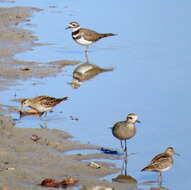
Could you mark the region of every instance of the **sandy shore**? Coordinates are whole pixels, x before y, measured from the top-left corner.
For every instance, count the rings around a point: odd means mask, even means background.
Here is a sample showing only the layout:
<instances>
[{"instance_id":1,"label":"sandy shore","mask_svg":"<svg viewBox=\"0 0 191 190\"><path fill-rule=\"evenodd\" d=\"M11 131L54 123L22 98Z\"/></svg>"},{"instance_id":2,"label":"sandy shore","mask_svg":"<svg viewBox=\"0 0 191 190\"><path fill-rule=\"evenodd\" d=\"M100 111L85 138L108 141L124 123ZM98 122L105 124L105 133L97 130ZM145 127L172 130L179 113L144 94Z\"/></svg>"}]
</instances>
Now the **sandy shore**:
<instances>
[{"instance_id":1,"label":"sandy shore","mask_svg":"<svg viewBox=\"0 0 191 190\"><path fill-rule=\"evenodd\" d=\"M53 178L57 180L61 180L66 177L71 176L79 181L78 185L86 185L81 189L91 190L94 185L104 185L108 187L114 187L119 190L123 188L118 184L113 184L105 180L99 180L98 178L117 172L120 168L111 167L112 164L101 162L101 168L97 169L88 166L88 161L82 161L84 160L96 158L108 158L112 159L116 158L102 153L83 155L84 154L65 155L64 152L77 149L96 149L100 147L81 144L72 140L70 135L63 131L59 130L23 128L17 128L12 118L2 115L12 110L16 110L17 108L6 107L1 101L0 110L0 145L0 169L10 168L12 170L2 170L0 180L0 188L7 184L8 189L20 190L39 189L45 189L38 185L44 178ZM79 61L72 61L62 60L44 64L42 63L27 62L20 60L16 60L13 58L15 54L31 49L34 45L40 45L36 43L37 38L30 31L21 29L18 26L20 22L30 22L31 16L37 11L43 11L39 9L30 7L16 7L12 8L0 8L0 63L0 90L4 90L16 84L18 85L17 79L29 79L33 77L45 77L55 75L63 70L61 69L67 65L74 65L79 63ZM42 138L37 142L34 142L30 137L35 134Z\"/></svg>"},{"instance_id":2,"label":"sandy shore","mask_svg":"<svg viewBox=\"0 0 191 190\"><path fill-rule=\"evenodd\" d=\"M1 171L0 185L8 184L11 188L9 189L42 189L39 187L35 186L40 183L43 179L48 178L53 178L59 180L61 180L66 177L71 176L74 178L79 180L79 184L98 184L102 183L105 184L109 184L104 181L97 181L96 179L112 173L118 171L118 169L111 168L109 164L105 163L101 163L101 168L99 169L92 168L88 166L88 162L82 162L82 160L93 158L113 158L109 155L101 154L101 153L85 155L81 154L65 155L64 152L76 149L95 149L100 148L95 146L85 145L69 140L71 136L65 132L60 130L20 128L16 128L14 124L10 117L1 116L0 119L1 126L0 131L1 136L0 143L0 168L15 168L14 170L6 171L7 170ZM31 139L32 134L35 134L42 138L36 142Z\"/></svg>"},{"instance_id":3,"label":"sandy shore","mask_svg":"<svg viewBox=\"0 0 191 190\"><path fill-rule=\"evenodd\" d=\"M16 81L15 80L25 79L29 79L33 77L44 78L42 77L55 76L58 72L62 72L63 67L73 65L79 64L80 61L73 60L75 61L67 60L58 60L44 64L45 63L30 62L19 60L15 60L13 56L17 54L27 50L31 50L33 46L39 45L43 45L36 42L38 38L33 35L31 31L22 29L18 27L19 23L23 22L27 24L30 23L30 18L34 12L38 11L42 11L41 9L29 7L15 7L13 8L0 8L0 18L1 16L0 25L0 71L1 69L0 78L0 90L6 89L10 86L15 85Z\"/></svg>"}]
</instances>

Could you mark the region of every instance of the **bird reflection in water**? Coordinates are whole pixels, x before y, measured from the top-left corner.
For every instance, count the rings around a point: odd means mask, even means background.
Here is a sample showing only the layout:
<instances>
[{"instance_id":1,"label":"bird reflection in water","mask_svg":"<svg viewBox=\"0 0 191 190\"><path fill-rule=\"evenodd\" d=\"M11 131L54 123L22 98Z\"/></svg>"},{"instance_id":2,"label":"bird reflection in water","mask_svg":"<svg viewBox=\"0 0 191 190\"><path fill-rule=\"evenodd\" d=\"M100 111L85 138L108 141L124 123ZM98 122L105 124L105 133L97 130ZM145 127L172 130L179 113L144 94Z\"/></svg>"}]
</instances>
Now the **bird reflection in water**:
<instances>
[{"instance_id":1,"label":"bird reflection in water","mask_svg":"<svg viewBox=\"0 0 191 190\"><path fill-rule=\"evenodd\" d=\"M137 184L138 184L137 180L133 177L127 174L127 162L128 162L127 158L128 157L124 158L122 164L122 168L121 173L111 180L114 182L122 183L124 184L128 184L128 186L126 188L128 187L128 189L135 190L137 190L138 189Z\"/></svg>"},{"instance_id":2,"label":"bird reflection in water","mask_svg":"<svg viewBox=\"0 0 191 190\"><path fill-rule=\"evenodd\" d=\"M20 110L19 113L19 117L20 119L27 116L28 117L37 117L37 118L42 116L44 114L36 111L36 110L31 109L29 110Z\"/></svg>"},{"instance_id":3,"label":"bird reflection in water","mask_svg":"<svg viewBox=\"0 0 191 190\"><path fill-rule=\"evenodd\" d=\"M170 190L170 189L163 187L159 187L161 186L157 187L151 187L150 190Z\"/></svg>"},{"instance_id":4,"label":"bird reflection in water","mask_svg":"<svg viewBox=\"0 0 191 190\"><path fill-rule=\"evenodd\" d=\"M161 185L163 184L157 180L153 181L155 180L151 181L152 180L148 181L145 181L139 184L152 186L153 187L150 187L150 190L171 190L165 187ZM158 184L155 186L153 186L153 184Z\"/></svg>"},{"instance_id":5,"label":"bird reflection in water","mask_svg":"<svg viewBox=\"0 0 191 190\"><path fill-rule=\"evenodd\" d=\"M157 184L157 186L154 186L149 189L152 190L171 190L167 188L162 186L162 181L156 180L148 180L146 181L145 181L141 183L140 184L152 186L153 184Z\"/></svg>"},{"instance_id":6,"label":"bird reflection in water","mask_svg":"<svg viewBox=\"0 0 191 190\"><path fill-rule=\"evenodd\" d=\"M87 56L87 60L86 62L81 64L74 69L73 74L73 81L70 83L68 83L72 86L71 87L76 89L79 88L82 82L89 80L93 78L97 75L101 73L106 72L113 71L113 68L103 68L98 66L94 64L92 64L88 61L88 57Z\"/></svg>"},{"instance_id":7,"label":"bird reflection in water","mask_svg":"<svg viewBox=\"0 0 191 190\"><path fill-rule=\"evenodd\" d=\"M162 186L162 181L156 180L149 180L142 182L139 184L152 186L150 189L151 190L171 190L167 188ZM153 184L156 184L156 186L153 186Z\"/></svg>"},{"instance_id":8,"label":"bird reflection in water","mask_svg":"<svg viewBox=\"0 0 191 190\"><path fill-rule=\"evenodd\" d=\"M81 187L80 190L116 190L112 187L111 187L104 185L93 185L85 186L85 185Z\"/></svg>"}]
</instances>

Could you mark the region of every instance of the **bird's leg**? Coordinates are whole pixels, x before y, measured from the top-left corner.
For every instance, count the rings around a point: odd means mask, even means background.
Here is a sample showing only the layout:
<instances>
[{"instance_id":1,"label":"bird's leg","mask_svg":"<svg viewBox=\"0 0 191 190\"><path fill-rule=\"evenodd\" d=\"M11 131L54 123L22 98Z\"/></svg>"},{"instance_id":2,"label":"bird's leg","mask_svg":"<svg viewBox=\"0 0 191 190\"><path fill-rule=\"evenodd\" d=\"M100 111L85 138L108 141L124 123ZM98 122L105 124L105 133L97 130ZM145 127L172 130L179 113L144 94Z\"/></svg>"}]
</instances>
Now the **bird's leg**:
<instances>
[{"instance_id":1,"label":"bird's leg","mask_svg":"<svg viewBox=\"0 0 191 190\"><path fill-rule=\"evenodd\" d=\"M127 174L127 156L124 161L124 173L126 177Z\"/></svg>"},{"instance_id":2,"label":"bird's leg","mask_svg":"<svg viewBox=\"0 0 191 190\"><path fill-rule=\"evenodd\" d=\"M85 51L85 56L87 64L89 61L87 48Z\"/></svg>"},{"instance_id":3,"label":"bird's leg","mask_svg":"<svg viewBox=\"0 0 191 190\"><path fill-rule=\"evenodd\" d=\"M44 115L45 118L47 116L47 112L41 112L40 117L42 117Z\"/></svg>"},{"instance_id":4,"label":"bird's leg","mask_svg":"<svg viewBox=\"0 0 191 190\"><path fill-rule=\"evenodd\" d=\"M44 114L44 112L41 112L40 115L41 118Z\"/></svg>"},{"instance_id":5,"label":"bird's leg","mask_svg":"<svg viewBox=\"0 0 191 190\"><path fill-rule=\"evenodd\" d=\"M125 149L124 150L126 158L127 158L127 140L125 138Z\"/></svg>"},{"instance_id":6,"label":"bird's leg","mask_svg":"<svg viewBox=\"0 0 191 190\"><path fill-rule=\"evenodd\" d=\"M160 187L162 184L162 173L160 171L158 175L158 181Z\"/></svg>"},{"instance_id":7,"label":"bird's leg","mask_svg":"<svg viewBox=\"0 0 191 190\"><path fill-rule=\"evenodd\" d=\"M47 129L48 127L46 122L41 123L39 124L42 129Z\"/></svg>"},{"instance_id":8,"label":"bird's leg","mask_svg":"<svg viewBox=\"0 0 191 190\"><path fill-rule=\"evenodd\" d=\"M123 142L124 141L120 140L120 144L123 151L124 150L123 146Z\"/></svg>"},{"instance_id":9,"label":"bird's leg","mask_svg":"<svg viewBox=\"0 0 191 190\"><path fill-rule=\"evenodd\" d=\"M22 116L21 112L19 115L19 120L21 120Z\"/></svg>"},{"instance_id":10,"label":"bird's leg","mask_svg":"<svg viewBox=\"0 0 191 190\"><path fill-rule=\"evenodd\" d=\"M44 113L44 117L48 116L47 115L47 111L45 112Z\"/></svg>"},{"instance_id":11,"label":"bird's leg","mask_svg":"<svg viewBox=\"0 0 191 190\"><path fill-rule=\"evenodd\" d=\"M127 158L124 158L123 160L122 167L121 174L127 175Z\"/></svg>"},{"instance_id":12,"label":"bird's leg","mask_svg":"<svg viewBox=\"0 0 191 190\"><path fill-rule=\"evenodd\" d=\"M89 46L86 46L85 51L86 55L87 54Z\"/></svg>"}]
</instances>

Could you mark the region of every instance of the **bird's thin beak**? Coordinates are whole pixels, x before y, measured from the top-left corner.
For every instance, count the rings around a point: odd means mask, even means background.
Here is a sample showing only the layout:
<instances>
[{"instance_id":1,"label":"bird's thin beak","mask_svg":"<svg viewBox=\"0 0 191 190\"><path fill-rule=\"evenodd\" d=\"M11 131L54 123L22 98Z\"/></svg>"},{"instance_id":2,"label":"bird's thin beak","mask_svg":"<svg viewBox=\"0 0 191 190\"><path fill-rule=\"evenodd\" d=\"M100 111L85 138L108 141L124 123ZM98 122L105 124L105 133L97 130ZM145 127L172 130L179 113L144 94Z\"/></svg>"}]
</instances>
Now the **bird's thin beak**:
<instances>
[{"instance_id":1,"label":"bird's thin beak","mask_svg":"<svg viewBox=\"0 0 191 190\"><path fill-rule=\"evenodd\" d=\"M175 152L174 154L178 156L180 156L180 154Z\"/></svg>"},{"instance_id":2,"label":"bird's thin beak","mask_svg":"<svg viewBox=\"0 0 191 190\"><path fill-rule=\"evenodd\" d=\"M141 123L141 121L140 120L136 120L137 123Z\"/></svg>"},{"instance_id":3,"label":"bird's thin beak","mask_svg":"<svg viewBox=\"0 0 191 190\"><path fill-rule=\"evenodd\" d=\"M68 85L72 85L74 83L70 82L67 82Z\"/></svg>"},{"instance_id":4,"label":"bird's thin beak","mask_svg":"<svg viewBox=\"0 0 191 190\"><path fill-rule=\"evenodd\" d=\"M68 27L64 28L67 30L71 28L69 25Z\"/></svg>"}]
</instances>

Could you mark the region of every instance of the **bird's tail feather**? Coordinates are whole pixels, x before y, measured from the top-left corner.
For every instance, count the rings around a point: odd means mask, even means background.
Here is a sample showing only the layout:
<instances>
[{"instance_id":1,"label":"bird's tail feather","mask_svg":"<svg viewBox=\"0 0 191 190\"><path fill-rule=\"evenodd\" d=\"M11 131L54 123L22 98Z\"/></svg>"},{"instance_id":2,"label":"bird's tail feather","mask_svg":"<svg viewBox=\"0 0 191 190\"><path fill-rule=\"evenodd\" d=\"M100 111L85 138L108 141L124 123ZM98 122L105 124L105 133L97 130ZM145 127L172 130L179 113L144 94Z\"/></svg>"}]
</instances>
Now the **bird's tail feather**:
<instances>
[{"instance_id":1,"label":"bird's tail feather","mask_svg":"<svg viewBox=\"0 0 191 190\"><path fill-rule=\"evenodd\" d=\"M64 98L59 98L60 101L59 102L65 101L68 100L68 97L62 97Z\"/></svg>"},{"instance_id":2,"label":"bird's tail feather","mask_svg":"<svg viewBox=\"0 0 191 190\"><path fill-rule=\"evenodd\" d=\"M152 167L151 166L147 166L141 170L141 172L144 171L148 171L152 170Z\"/></svg>"},{"instance_id":3,"label":"bird's tail feather","mask_svg":"<svg viewBox=\"0 0 191 190\"><path fill-rule=\"evenodd\" d=\"M108 33L104 33L103 35L102 33L100 37L102 38L110 36L114 36L118 34Z\"/></svg>"},{"instance_id":4,"label":"bird's tail feather","mask_svg":"<svg viewBox=\"0 0 191 190\"><path fill-rule=\"evenodd\" d=\"M109 67L107 68L101 68L102 71L105 72L113 71L115 69L113 67Z\"/></svg>"}]
</instances>

